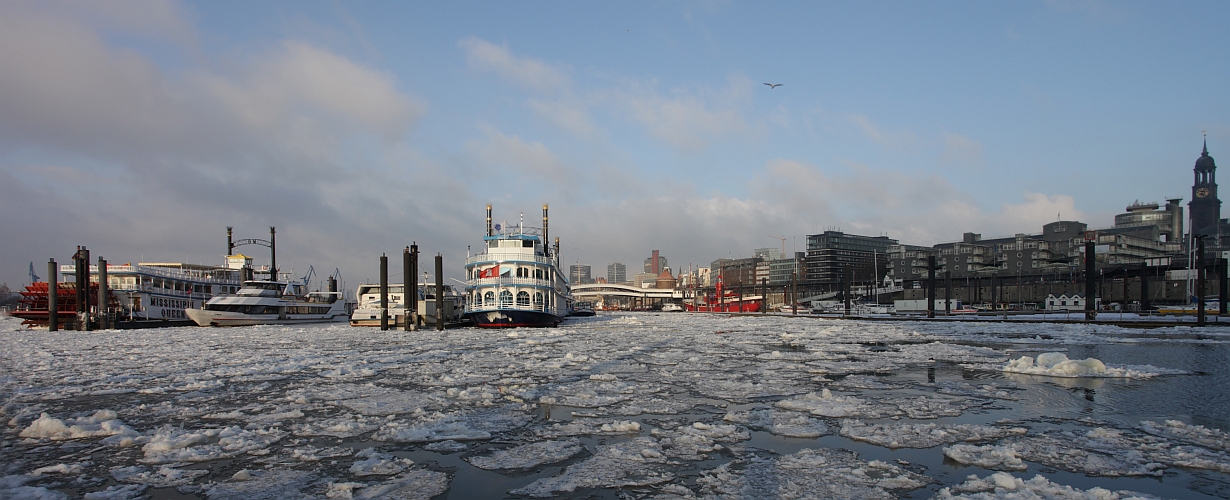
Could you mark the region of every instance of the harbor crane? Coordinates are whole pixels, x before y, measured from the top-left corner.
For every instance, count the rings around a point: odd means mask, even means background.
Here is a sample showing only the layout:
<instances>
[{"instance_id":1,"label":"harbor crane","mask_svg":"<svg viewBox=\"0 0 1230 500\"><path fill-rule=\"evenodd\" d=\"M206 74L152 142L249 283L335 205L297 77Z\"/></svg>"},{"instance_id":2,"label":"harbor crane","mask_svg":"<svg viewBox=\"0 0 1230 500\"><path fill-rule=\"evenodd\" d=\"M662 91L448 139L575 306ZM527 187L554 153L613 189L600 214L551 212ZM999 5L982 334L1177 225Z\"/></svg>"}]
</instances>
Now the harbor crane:
<instances>
[{"instance_id":1,"label":"harbor crane","mask_svg":"<svg viewBox=\"0 0 1230 500\"><path fill-rule=\"evenodd\" d=\"M786 242L788 238L769 236L772 238L779 239L781 242L781 253L779 257L780 258L786 258L785 246L785 242Z\"/></svg>"}]
</instances>

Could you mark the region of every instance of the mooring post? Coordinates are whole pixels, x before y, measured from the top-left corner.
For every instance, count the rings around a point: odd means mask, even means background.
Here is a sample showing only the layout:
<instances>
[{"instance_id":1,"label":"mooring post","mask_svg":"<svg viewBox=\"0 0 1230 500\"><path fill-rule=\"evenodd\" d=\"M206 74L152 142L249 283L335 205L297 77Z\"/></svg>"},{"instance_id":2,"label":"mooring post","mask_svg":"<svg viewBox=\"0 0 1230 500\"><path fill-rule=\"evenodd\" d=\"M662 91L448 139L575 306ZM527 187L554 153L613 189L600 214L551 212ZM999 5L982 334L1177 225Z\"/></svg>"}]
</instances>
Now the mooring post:
<instances>
[{"instance_id":1,"label":"mooring post","mask_svg":"<svg viewBox=\"0 0 1230 500\"><path fill-rule=\"evenodd\" d=\"M998 301L997 292L996 275L992 274L989 278L990 284L989 288L990 296L990 303L992 315L996 312L997 308L997 299Z\"/></svg>"},{"instance_id":2,"label":"mooring post","mask_svg":"<svg viewBox=\"0 0 1230 500\"><path fill-rule=\"evenodd\" d=\"M1086 321L1092 321L1096 319L1097 313L1095 308L1096 280L1096 267L1095 242L1091 241L1086 241L1085 246L1085 311Z\"/></svg>"},{"instance_id":3,"label":"mooring post","mask_svg":"<svg viewBox=\"0 0 1230 500\"><path fill-rule=\"evenodd\" d=\"M389 328L388 299L388 260L386 255L382 254L380 258L380 302L381 306L380 329L386 332Z\"/></svg>"},{"instance_id":4,"label":"mooring post","mask_svg":"<svg viewBox=\"0 0 1230 500\"><path fill-rule=\"evenodd\" d=\"M278 282L278 269L276 263L276 232L275 227L271 226L270 229L270 242L271 264L271 281Z\"/></svg>"},{"instance_id":5,"label":"mooring post","mask_svg":"<svg viewBox=\"0 0 1230 500\"><path fill-rule=\"evenodd\" d=\"M49 259L48 266L48 324L49 332L54 332L58 331L58 268L56 261L53 259Z\"/></svg>"},{"instance_id":6,"label":"mooring post","mask_svg":"<svg viewBox=\"0 0 1230 500\"><path fill-rule=\"evenodd\" d=\"M410 247L406 246L403 251L403 267L404 295L403 304L404 308L403 319L403 331L413 331L415 320L414 318L417 305L417 288L415 276L416 272L412 267L411 258Z\"/></svg>"},{"instance_id":7,"label":"mooring post","mask_svg":"<svg viewBox=\"0 0 1230 500\"><path fill-rule=\"evenodd\" d=\"M1227 315L1227 286L1228 282L1227 275L1227 258L1218 258L1216 261L1216 271L1218 275L1219 307L1219 315Z\"/></svg>"},{"instance_id":8,"label":"mooring post","mask_svg":"<svg viewBox=\"0 0 1230 500\"><path fill-rule=\"evenodd\" d=\"M97 307L98 323L99 330L104 330L109 329L110 325L107 315L108 294L107 269L107 261L100 256L98 259L98 303Z\"/></svg>"},{"instance_id":9,"label":"mooring post","mask_svg":"<svg viewBox=\"0 0 1230 500\"><path fill-rule=\"evenodd\" d=\"M762 278L760 280L760 313L763 314L769 311L769 280Z\"/></svg>"},{"instance_id":10,"label":"mooring post","mask_svg":"<svg viewBox=\"0 0 1230 500\"><path fill-rule=\"evenodd\" d=\"M797 283L797 273L792 271L791 276L791 301L792 313L797 316L798 313Z\"/></svg>"},{"instance_id":11,"label":"mooring post","mask_svg":"<svg viewBox=\"0 0 1230 500\"><path fill-rule=\"evenodd\" d=\"M1205 246L1203 237L1197 237L1197 257L1196 261L1197 271L1197 295L1198 299L1197 310L1197 326L1203 326L1206 324L1205 291L1206 285L1205 262Z\"/></svg>"},{"instance_id":12,"label":"mooring post","mask_svg":"<svg viewBox=\"0 0 1230 500\"><path fill-rule=\"evenodd\" d=\"M445 329L444 308L444 292L442 255L438 253L435 257L435 271L436 275L435 286L436 291L435 295L436 299L436 327L437 331L442 331Z\"/></svg>"},{"instance_id":13,"label":"mooring post","mask_svg":"<svg viewBox=\"0 0 1230 500\"><path fill-rule=\"evenodd\" d=\"M413 330L418 331L420 327L420 317L418 313L418 285L417 281L418 269L418 259L419 251L416 242L412 242L410 249L410 268L412 275L410 278L410 290L414 291L410 295L409 301L413 316Z\"/></svg>"},{"instance_id":14,"label":"mooring post","mask_svg":"<svg viewBox=\"0 0 1230 500\"><path fill-rule=\"evenodd\" d=\"M1148 266L1147 262L1142 262L1140 268L1140 313L1146 312L1150 307L1149 303L1148 282Z\"/></svg>"},{"instance_id":15,"label":"mooring post","mask_svg":"<svg viewBox=\"0 0 1230 500\"><path fill-rule=\"evenodd\" d=\"M927 297L927 318L935 318L935 306L934 301L936 297L935 282L936 260L934 255L929 255L927 259L928 280L926 293Z\"/></svg>"},{"instance_id":16,"label":"mooring post","mask_svg":"<svg viewBox=\"0 0 1230 500\"><path fill-rule=\"evenodd\" d=\"M852 267L847 265L845 269L842 285L842 292L844 304L844 315L848 317L851 313L851 298L850 294L853 278Z\"/></svg>"},{"instance_id":17,"label":"mooring post","mask_svg":"<svg viewBox=\"0 0 1230 500\"><path fill-rule=\"evenodd\" d=\"M78 331L91 331L92 327L89 321L89 307L91 299L89 292L89 285L90 281L89 270L89 249L82 247L80 253L80 262L77 268L77 277L80 284L78 290L79 301L78 310Z\"/></svg>"},{"instance_id":18,"label":"mooring post","mask_svg":"<svg viewBox=\"0 0 1230 500\"><path fill-rule=\"evenodd\" d=\"M951 315L951 300L952 290L951 271L946 269L944 273L945 281L945 315Z\"/></svg>"}]
</instances>

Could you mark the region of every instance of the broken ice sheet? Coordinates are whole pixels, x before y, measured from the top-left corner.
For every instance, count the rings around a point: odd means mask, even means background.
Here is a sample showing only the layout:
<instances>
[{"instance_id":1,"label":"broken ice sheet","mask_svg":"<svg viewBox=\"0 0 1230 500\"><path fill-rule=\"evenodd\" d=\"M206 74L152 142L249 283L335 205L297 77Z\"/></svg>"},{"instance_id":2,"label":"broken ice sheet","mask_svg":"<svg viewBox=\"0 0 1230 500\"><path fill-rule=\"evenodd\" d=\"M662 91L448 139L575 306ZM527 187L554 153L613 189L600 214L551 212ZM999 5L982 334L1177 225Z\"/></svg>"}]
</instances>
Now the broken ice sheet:
<instances>
[{"instance_id":1,"label":"broken ice sheet","mask_svg":"<svg viewBox=\"0 0 1230 500\"><path fill-rule=\"evenodd\" d=\"M631 440L607 445L599 445L593 455L581 462L567 467L557 476L539 479L524 487L508 491L514 495L525 495L533 497L550 497L560 493L570 493L579 488L611 488L655 485L673 480L675 476L666 467L663 451L656 439L645 437L639 437Z\"/></svg>"},{"instance_id":2,"label":"broken ice sheet","mask_svg":"<svg viewBox=\"0 0 1230 500\"><path fill-rule=\"evenodd\" d=\"M707 497L724 498L748 498L771 497L802 499L895 499L903 492L924 487L930 479L895 465L876 460L869 462L858 459L856 452L840 449L804 449L792 454L775 458L752 454L704 472L696 481L701 493Z\"/></svg>"},{"instance_id":3,"label":"broken ice sheet","mask_svg":"<svg viewBox=\"0 0 1230 500\"><path fill-rule=\"evenodd\" d=\"M725 415L723 419L728 422L743 424L754 429L766 431L775 435L798 438L816 438L832 432L822 419L812 418L806 413L770 409L766 408L732 412Z\"/></svg>"},{"instance_id":4,"label":"broken ice sheet","mask_svg":"<svg viewBox=\"0 0 1230 500\"><path fill-rule=\"evenodd\" d=\"M233 475L231 479L224 482L212 483L203 487L203 491L210 500L272 500L312 498L305 490L317 479L315 475L306 471L275 469L251 471L245 469Z\"/></svg>"},{"instance_id":5,"label":"broken ice sheet","mask_svg":"<svg viewBox=\"0 0 1230 500\"><path fill-rule=\"evenodd\" d=\"M814 415L835 418L853 417L876 418L895 412L896 408L888 405L878 405L863 399L852 396L838 396L831 393L826 387L819 395L814 392L779 401L774 405L782 409L809 412Z\"/></svg>"},{"instance_id":6,"label":"broken ice sheet","mask_svg":"<svg viewBox=\"0 0 1230 500\"><path fill-rule=\"evenodd\" d=\"M163 466L153 470L144 466L131 466L112 469L110 473L115 480L123 483L144 484L157 488L180 486L190 484L197 478L209 473L208 470L179 469L167 466Z\"/></svg>"},{"instance_id":7,"label":"broken ice sheet","mask_svg":"<svg viewBox=\"0 0 1230 500\"><path fill-rule=\"evenodd\" d=\"M993 470L1026 470L1027 466L1021 458L1020 452L1012 445L1001 446L997 445L984 445L957 444L943 448L944 456L964 465L970 465Z\"/></svg>"},{"instance_id":8,"label":"broken ice sheet","mask_svg":"<svg viewBox=\"0 0 1230 500\"><path fill-rule=\"evenodd\" d=\"M296 436L331 436L341 438L350 438L377 429L386 422L383 418L346 413L339 416L312 420L291 425L290 429Z\"/></svg>"},{"instance_id":9,"label":"broken ice sheet","mask_svg":"<svg viewBox=\"0 0 1230 500\"><path fill-rule=\"evenodd\" d=\"M750 440L750 432L738 426L726 424L708 424L701 422L695 422L688 426L680 426L670 430L654 429L651 434L659 439L659 443L668 456L685 460L704 460L710 457L706 454L723 449L722 443L733 443Z\"/></svg>"},{"instance_id":10,"label":"broken ice sheet","mask_svg":"<svg viewBox=\"0 0 1230 500\"><path fill-rule=\"evenodd\" d=\"M1023 428L996 427L972 424L950 424L878 423L868 424L856 419L847 419L842 421L841 436L891 448L926 448L963 441L982 441L1024 434L1028 431Z\"/></svg>"},{"instance_id":11,"label":"broken ice sheet","mask_svg":"<svg viewBox=\"0 0 1230 500\"><path fill-rule=\"evenodd\" d=\"M1129 430L1095 427L1087 431L1052 429L1011 440L1025 460L1036 462L1065 470L1099 476L1161 476L1168 465L1211 470L1230 473L1230 454L1224 451L1214 451L1204 447L1175 443L1165 438Z\"/></svg>"},{"instance_id":12,"label":"broken ice sheet","mask_svg":"<svg viewBox=\"0 0 1230 500\"><path fill-rule=\"evenodd\" d=\"M512 469L531 469L541 465L559 462L570 458L582 452L584 447L579 440L574 438L560 441L545 441L526 444L503 450L497 450L487 456L473 456L465 459L478 468L489 470Z\"/></svg>"},{"instance_id":13,"label":"broken ice sheet","mask_svg":"<svg viewBox=\"0 0 1230 500\"><path fill-rule=\"evenodd\" d=\"M593 420L574 420L562 423L554 423L535 429L534 433L542 438L554 439L562 437L590 435L605 435L638 434L641 430L641 426L638 422L625 420L597 419Z\"/></svg>"},{"instance_id":14,"label":"broken ice sheet","mask_svg":"<svg viewBox=\"0 0 1230 500\"><path fill-rule=\"evenodd\" d=\"M328 483L325 497L331 499L386 499L409 500L428 500L445 492L449 485L449 477L447 473L421 469L409 470L381 482L362 482Z\"/></svg>"},{"instance_id":15,"label":"broken ice sheet","mask_svg":"<svg viewBox=\"0 0 1230 500\"><path fill-rule=\"evenodd\" d=\"M221 428L188 431L168 425L164 425L156 431L142 449L145 455L139 462L147 464L158 464L174 462L199 462L229 457L264 449L285 437L287 433L276 428L245 430L236 426Z\"/></svg>"},{"instance_id":16,"label":"broken ice sheet","mask_svg":"<svg viewBox=\"0 0 1230 500\"><path fill-rule=\"evenodd\" d=\"M129 435L134 436L139 434L119 420L115 411L109 410L98 410L92 415L87 417L71 418L65 421L52 417L48 414L44 413L19 433L19 437L58 440L63 440L122 435Z\"/></svg>"},{"instance_id":17,"label":"broken ice sheet","mask_svg":"<svg viewBox=\"0 0 1230 500\"><path fill-rule=\"evenodd\" d=\"M399 473L415 463L412 460L378 452L373 448L368 447L354 455L365 460L355 461L348 471L355 476L392 475Z\"/></svg>"},{"instance_id":18,"label":"broken ice sheet","mask_svg":"<svg viewBox=\"0 0 1230 500\"><path fill-rule=\"evenodd\" d=\"M940 500L957 499L980 500L1002 499L1007 500L1053 499L1058 500L1158 500L1155 496L1123 490L1113 492L1099 487L1083 490L1055 483L1040 475L1028 480L1023 480L1005 472L997 472L985 478L980 478L976 475L970 475L964 483L941 489L933 499Z\"/></svg>"},{"instance_id":19,"label":"broken ice sheet","mask_svg":"<svg viewBox=\"0 0 1230 500\"><path fill-rule=\"evenodd\" d=\"M372 439L379 441L389 441L407 443L412 443L451 440L457 441L490 439L494 433L510 431L524 426L533 419L533 415L526 411L526 407L514 404L495 408L483 408L472 410L463 410L451 413L435 412L421 415L410 421L398 419L388 422L373 434Z\"/></svg>"}]
</instances>

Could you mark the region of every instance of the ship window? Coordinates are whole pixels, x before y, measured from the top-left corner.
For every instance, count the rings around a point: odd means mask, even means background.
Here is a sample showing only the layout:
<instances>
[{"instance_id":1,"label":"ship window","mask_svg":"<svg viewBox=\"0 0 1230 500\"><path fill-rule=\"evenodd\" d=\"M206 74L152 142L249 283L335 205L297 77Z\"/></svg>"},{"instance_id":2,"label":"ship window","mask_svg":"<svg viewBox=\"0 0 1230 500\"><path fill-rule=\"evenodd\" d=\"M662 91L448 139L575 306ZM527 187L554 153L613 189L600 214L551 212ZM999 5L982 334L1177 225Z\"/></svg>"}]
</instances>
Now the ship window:
<instances>
[{"instance_id":1,"label":"ship window","mask_svg":"<svg viewBox=\"0 0 1230 500\"><path fill-rule=\"evenodd\" d=\"M500 292L500 307L512 307L512 295L510 291L505 290Z\"/></svg>"},{"instance_id":2,"label":"ship window","mask_svg":"<svg viewBox=\"0 0 1230 500\"><path fill-rule=\"evenodd\" d=\"M494 292L489 291L484 294L484 301L485 305L490 306L494 306L495 300Z\"/></svg>"},{"instance_id":3,"label":"ship window","mask_svg":"<svg viewBox=\"0 0 1230 500\"><path fill-rule=\"evenodd\" d=\"M522 240L522 247L526 247L531 248L534 246L534 242L530 240Z\"/></svg>"},{"instance_id":4,"label":"ship window","mask_svg":"<svg viewBox=\"0 0 1230 500\"><path fill-rule=\"evenodd\" d=\"M534 295L534 308L539 310L543 310L543 296L541 292L536 292Z\"/></svg>"},{"instance_id":5,"label":"ship window","mask_svg":"<svg viewBox=\"0 0 1230 500\"><path fill-rule=\"evenodd\" d=\"M543 273L542 269L535 269L534 273L536 279L543 279Z\"/></svg>"},{"instance_id":6,"label":"ship window","mask_svg":"<svg viewBox=\"0 0 1230 500\"><path fill-rule=\"evenodd\" d=\"M524 291L517 292L517 307L529 307L530 303L530 298L528 292Z\"/></svg>"}]
</instances>

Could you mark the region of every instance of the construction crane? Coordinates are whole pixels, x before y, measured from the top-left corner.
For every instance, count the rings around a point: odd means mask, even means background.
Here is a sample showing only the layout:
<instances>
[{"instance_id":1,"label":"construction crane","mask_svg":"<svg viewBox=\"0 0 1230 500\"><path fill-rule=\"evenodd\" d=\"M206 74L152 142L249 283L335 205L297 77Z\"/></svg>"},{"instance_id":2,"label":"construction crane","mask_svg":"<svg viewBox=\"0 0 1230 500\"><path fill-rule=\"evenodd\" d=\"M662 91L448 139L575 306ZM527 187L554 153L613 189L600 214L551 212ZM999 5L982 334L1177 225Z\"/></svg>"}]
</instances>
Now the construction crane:
<instances>
[{"instance_id":1,"label":"construction crane","mask_svg":"<svg viewBox=\"0 0 1230 500\"><path fill-rule=\"evenodd\" d=\"M787 238L769 236L776 239L779 239L781 242L781 253L778 258L786 258L785 245L786 240L787 242Z\"/></svg>"}]
</instances>

